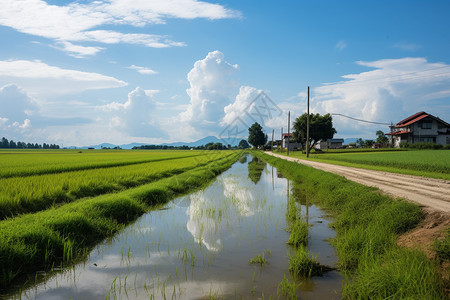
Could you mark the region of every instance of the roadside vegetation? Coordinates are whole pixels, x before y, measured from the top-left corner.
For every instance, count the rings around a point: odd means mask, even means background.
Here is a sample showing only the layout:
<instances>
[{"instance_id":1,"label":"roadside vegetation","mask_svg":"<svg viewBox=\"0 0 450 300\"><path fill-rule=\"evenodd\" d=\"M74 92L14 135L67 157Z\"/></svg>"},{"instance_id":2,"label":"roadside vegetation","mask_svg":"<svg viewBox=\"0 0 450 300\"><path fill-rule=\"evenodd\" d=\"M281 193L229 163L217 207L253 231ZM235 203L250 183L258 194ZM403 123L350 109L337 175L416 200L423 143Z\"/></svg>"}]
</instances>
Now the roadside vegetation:
<instances>
[{"instance_id":1,"label":"roadside vegetation","mask_svg":"<svg viewBox=\"0 0 450 300\"><path fill-rule=\"evenodd\" d=\"M415 227L423 218L423 214L417 205L383 195L373 188L364 186L347 180L342 177L270 156L255 151L251 153L263 159L282 171L283 175L294 181L293 191L301 196L306 194L309 200L328 210L334 217L333 228L338 232L332 243L337 251L339 260L338 267L346 276L347 280L343 288L342 294L345 299L442 299L446 297L442 280L437 270L437 262L429 260L424 253L417 250L411 250L398 247L396 241L399 235ZM304 254L299 256L299 262L303 257L312 258ZM307 265L301 262L300 266Z\"/></svg>"},{"instance_id":2,"label":"roadside vegetation","mask_svg":"<svg viewBox=\"0 0 450 300\"><path fill-rule=\"evenodd\" d=\"M232 165L239 158L240 152L221 151L217 152L198 153L199 159L177 159L173 163L165 162L168 166L165 173L149 183L139 182L138 186L125 189L125 185L114 193L108 193L93 197L84 197L62 205L54 206L39 212L20 215L0 221L0 283L1 289L6 289L14 282L35 271L49 271L54 267L67 266L84 257L95 244L114 234L154 206L164 203L176 196L201 187ZM145 165L150 175L156 171L161 172L163 164L153 170L152 165ZM170 172L168 167L178 168L176 172ZM150 159L151 154L146 152Z\"/></svg>"},{"instance_id":3,"label":"roadside vegetation","mask_svg":"<svg viewBox=\"0 0 450 300\"><path fill-rule=\"evenodd\" d=\"M311 152L309 159L316 161L347 166L398 173L450 180L450 151L442 150L443 151L432 150L410 151L403 151L399 150L389 151L378 149L367 151L369 149L350 149L346 150L324 151L319 153ZM306 155L299 151L291 151L288 156L304 159L306 159Z\"/></svg>"}]
</instances>

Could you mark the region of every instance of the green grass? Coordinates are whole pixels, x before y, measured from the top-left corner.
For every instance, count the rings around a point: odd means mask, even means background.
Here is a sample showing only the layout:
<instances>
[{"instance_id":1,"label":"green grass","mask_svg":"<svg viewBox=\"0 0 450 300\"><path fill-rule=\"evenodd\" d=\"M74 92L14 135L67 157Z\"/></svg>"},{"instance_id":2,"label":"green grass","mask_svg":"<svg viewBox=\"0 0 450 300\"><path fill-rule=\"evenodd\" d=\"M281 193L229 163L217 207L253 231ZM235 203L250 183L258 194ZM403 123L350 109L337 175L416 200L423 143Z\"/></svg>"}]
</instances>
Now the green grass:
<instances>
[{"instance_id":1,"label":"green grass","mask_svg":"<svg viewBox=\"0 0 450 300\"><path fill-rule=\"evenodd\" d=\"M433 248L436 252L438 257L443 260L450 260L450 228L446 228L443 238L435 241L433 247Z\"/></svg>"},{"instance_id":2,"label":"green grass","mask_svg":"<svg viewBox=\"0 0 450 300\"><path fill-rule=\"evenodd\" d=\"M362 152L358 151L336 152L324 152L319 154L311 153L309 159L311 160L341 165L398 173L429 177L450 180L450 151L446 150L414 150L409 151L378 151ZM290 152L290 157L294 157L306 159L306 155L298 151Z\"/></svg>"},{"instance_id":3,"label":"green grass","mask_svg":"<svg viewBox=\"0 0 450 300\"><path fill-rule=\"evenodd\" d=\"M437 266L423 255L415 251L399 248L396 244L397 236L415 227L423 218L423 214L417 205L383 195L374 188L368 187L349 181L342 177L305 166L266 155L259 152L252 153L262 158L282 171L283 175L294 181L294 192L299 194L301 199L306 194L310 202L318 204L333 214L334 218L332 225L338 234L331 243L336 247L339 260L339 268L348 278L343 290L343 298L348 299L445 299L443 284L437 273ZM371 286L375 286L373 290L369 291ZM365 288L367 293L363 293Z\"/></svg>"},{"instance_id":4,"label":"green grass","mask_svg":"<svg viewBox=\"0 0 450 300\"><path fill-rule=\"evenodd\" d=\"M168 160L176 158L202 156L206 153L203 151L165 151L121 150L37 150L16 149L14 150L7 149L0 149L0 164L2 167L0 170L0 178L19 177L34 175L58 173L100 168L114 167L144 163L154 161Z\"/></svg>"},{"instance_id":5,"label":"green grass","mask_svg":"<svg viewBox=\"0 0 450 300\"><path fill-rule=\"evenodd\" d=\"M300 277L310 277L320 275L322 275L331 269L320 264L309 252L307 248L303 246L298 246L300 247L296 248L294 254L289 257L289 270L295 278Z\"/></svg>"},{"instance_id":6,"label":"green grass","mask_svg":"<svg viewBox=\"0 0 450 300\"><path fill-rule=\"evenodd\" d=\"M210 163L179 174L117 193L104 195L93 198L86 198L54 208L32 214L28 214L5 220L0 222L0 285L2 289L6 289L16 280L22 276L37 270L48 270L60 264L68 264L81 258L86 254L89 248L105 238L114 234L148 210L150 206L165 202L174 197L181 194L203 186L221 172L228 168L238 159L239 153L235 151L233 155L214 160Z\"/></svg>"},{"instance_id":7,"label":"green grass","mask_svg":"<svg viewBox=\"0 0 450 300\"><path fill-rule=\"evenodd\" d=\"M46 209L53 205L70 202L83 197L90 197L123 190L177 174L193 168L206 164L212 160L232 154L228 151L222 151L213 156L206 155L191 157L183 157L175 153L172 159L168 159L168 154L164 154L165 160L155 159L162 156L157 152L155 158L152 162L113 167L89 169L51 174L45 174L21 177L0 178L1 191L0 196L0 220L9 217L13 217L21 213L35 212Z\"/></svg>"},{"instance_id":8,"label":"green grass","mask_svg":"<svg viewBox=\"0 0 450 300\"><path fill-rule=\"evenodd\" d=\"M283 279L278 286L277 291L278 296L282 295L286 297L286 299L292 300L297 299L296 293L296 289L297 287L295 282L291 283L288 278L286 278L285 274Z\"/></svg>"},{"instance_id":9,"label":"green grass","mask_svg":"<svg viewBox=\"0 0 450 300\"><path fill-rule=\"evenodd\" d=\"M290 229L290 234L289 239L287 243L295 247L304 246L306 246L308 241L308 231L309 227L307 223L300 218L298 218L291 224Z\"/></svg>"},{"instance_id":10,"label":"green grass","mask_svg":"<svg viewBox=\"0 0 450 300\"><path fill-rule=\"evenodd\" d=\"M267 261L264 256L264 253L261 254L263 255L260 254L253 258L249 260L249 263L252 264L259 264L261 267L262 265L267 263Z\"/></svg>"}]
</instances>

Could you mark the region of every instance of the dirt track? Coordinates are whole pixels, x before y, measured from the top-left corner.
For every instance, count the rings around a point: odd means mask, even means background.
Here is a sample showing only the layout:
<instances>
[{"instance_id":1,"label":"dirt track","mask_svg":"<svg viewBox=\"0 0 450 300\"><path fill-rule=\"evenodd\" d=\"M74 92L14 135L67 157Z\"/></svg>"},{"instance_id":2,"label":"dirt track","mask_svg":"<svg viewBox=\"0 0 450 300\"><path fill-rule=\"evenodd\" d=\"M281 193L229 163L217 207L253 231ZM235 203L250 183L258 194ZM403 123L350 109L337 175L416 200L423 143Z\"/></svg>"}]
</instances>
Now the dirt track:
<instances>
[{"instance_id":1,"label":"dirt track","mask_svg":"<svg viewBox=\"0 0 450 300\"><path fill-rule=\"evenodd\" d=\"M450 215L450 181L416 176L377 171L336 165L288 157L270 152L265 152L266 154L271 155L310 166L314 168L341 175L350 180L369 186L373 186L378 188L385 193L395 197L400 197L419 204L433 211L443 212Z\"/></svg>"}]
</instances>

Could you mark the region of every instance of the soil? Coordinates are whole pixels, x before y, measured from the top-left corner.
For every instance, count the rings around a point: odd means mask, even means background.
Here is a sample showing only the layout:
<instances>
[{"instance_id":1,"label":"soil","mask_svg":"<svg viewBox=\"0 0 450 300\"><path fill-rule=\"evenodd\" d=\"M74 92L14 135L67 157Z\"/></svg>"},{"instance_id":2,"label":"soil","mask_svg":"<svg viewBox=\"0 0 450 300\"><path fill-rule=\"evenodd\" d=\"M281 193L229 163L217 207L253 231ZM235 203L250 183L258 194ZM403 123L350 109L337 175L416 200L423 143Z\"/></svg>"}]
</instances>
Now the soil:
<instances>
[{"instance_id":1,"label":"soil","mask_svg":"<svg viewBox=\"0 0 450 300\"><path fill-rule=\"evenodd\" d=\"M330 164L289 157L269 152L266 152L266 154L293 161L319 169L341 175L350 180L369 186L377 187L383 192L395 198L403 198L409 201L416 202L421 206L429 209L433 211L437 211L450 214L450 181L417 176L408 175L350 167Z\"/></svg>"},{"instance_id":2,"label":"soil","mask_svg":"<svg viewBox=\"0 0 450 300\"><path fill-rule=\"evenodd\" d=\"M303 164L319 169L341 175L350 180L369 186L377 187L382 192L396 198L402 198L419 204L424 212L425 218L416 228L400 236L397 242L398 245L403 247L420 249L432 260L437 259L436 253L433 249L434 240L444 238L444 230L450 226L450 181L416 176L392 173L336 165L288 157L270 152L265 152L267 154ZM446 286L447 296L450 292L450 261L439 261L440 269L440 273Z\"/></svg>"}]
</instances>

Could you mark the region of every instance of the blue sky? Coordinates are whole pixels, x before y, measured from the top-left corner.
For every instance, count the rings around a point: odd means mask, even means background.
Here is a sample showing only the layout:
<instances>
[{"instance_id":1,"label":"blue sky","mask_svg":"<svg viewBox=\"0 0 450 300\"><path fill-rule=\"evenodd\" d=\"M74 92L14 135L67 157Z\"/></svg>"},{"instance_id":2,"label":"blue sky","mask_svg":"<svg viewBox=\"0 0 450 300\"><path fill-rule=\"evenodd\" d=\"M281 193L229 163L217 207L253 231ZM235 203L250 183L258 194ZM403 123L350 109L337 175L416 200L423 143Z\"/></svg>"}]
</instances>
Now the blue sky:
<instances>
[{"instance_id":1,"label":"blue sky","mask_svg":"<svg viewBox=\"0 0 450 300\"><path fill-rule=\"evenodd\" d=\"M450 122L450 18L450 1L224 1L214 2L187 0L121 0L81 1L3 0L0 15L0 135L15 140L82 146L107 142L118 144L134 142L153 143L176 141L192 141L208 135L228 138L231 127L241 127L233 134L245 137L245 126L258 118L268 132L287 127L287 111L295 118L306 110L306 87L311 86L311 111L317 113L338 113L376 122L397 122L416 112L424 110ZM388 130L386 126L361 123L335 115L334 122L338 137L373 138L377 129ZM262 101L272 107L272 114L254 115Z\"/></svg>"}]
</instances>

